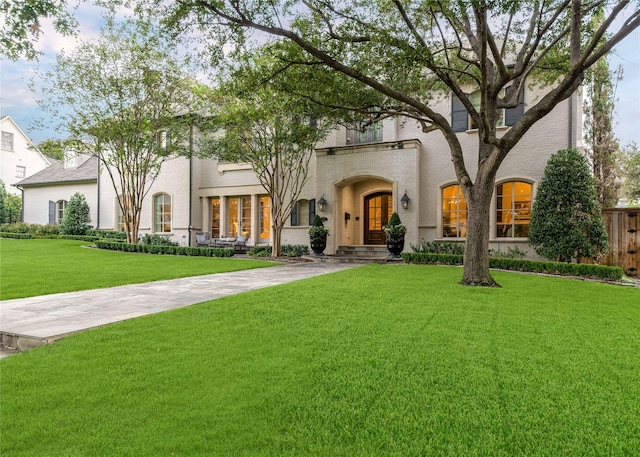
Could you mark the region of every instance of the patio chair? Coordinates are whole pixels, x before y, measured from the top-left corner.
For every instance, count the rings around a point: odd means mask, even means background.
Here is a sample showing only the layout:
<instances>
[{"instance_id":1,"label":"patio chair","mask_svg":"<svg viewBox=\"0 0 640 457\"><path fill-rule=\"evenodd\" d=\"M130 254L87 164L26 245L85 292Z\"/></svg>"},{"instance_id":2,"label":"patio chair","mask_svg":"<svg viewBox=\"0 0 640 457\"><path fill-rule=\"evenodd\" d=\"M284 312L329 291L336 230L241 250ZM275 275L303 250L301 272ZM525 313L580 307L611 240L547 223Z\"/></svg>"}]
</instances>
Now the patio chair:
<instances>
[{"instance_id":1,"label":"patio chair","mask_svg":"<svg viewBox=\"0 0 640 457\"><path fill-rule=\"evenodd\" d=\"M196 246L199 247L207 247L210 245L209 234L208 232L196 232Z\"/></svg>"}]
</instances>

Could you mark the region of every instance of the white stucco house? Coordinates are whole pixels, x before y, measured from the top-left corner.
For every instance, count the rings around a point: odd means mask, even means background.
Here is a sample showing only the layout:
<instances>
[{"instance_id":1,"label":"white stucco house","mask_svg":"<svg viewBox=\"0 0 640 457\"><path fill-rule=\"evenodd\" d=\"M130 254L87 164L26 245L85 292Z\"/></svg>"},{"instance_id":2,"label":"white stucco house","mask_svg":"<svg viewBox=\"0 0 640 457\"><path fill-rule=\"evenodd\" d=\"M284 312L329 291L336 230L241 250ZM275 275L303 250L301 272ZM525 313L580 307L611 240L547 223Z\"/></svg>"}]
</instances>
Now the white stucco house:
<instances>
[{"instance_id":1,"label":"white stucco house","mask_svg":"<svg viewBox=\"0 0 640 457\"><path fill-rule=\"evenodd\" d=\"M20 190L12 185L48 167L51 163L49 159L43 155L11 117L7 115L1 118L0 173L0 179L4 182L6 190L10 193L15 194L19 194Z\"/></svg>"},{"instance_id":2,"label":"white stucco house","mask_svg":"<svg viewBox=\"0 0 640 457\"><path fill-rule=\"evenodd\" d=\"M368 128L365 132L341 128L331 133L317 148L311 161L309 176L296 208L282 234L282 244L308 244L308 226L316 213L326 218L325 226L330 229L326 254L334 254L343 246L363 246L383 244L382 229L393 211L397 211L407 228L405 251L425 241L444 240L450 241L463 240L466 235L467 208L456 179L447 143L439 132L424 133L414 121L398 118L389 118ZM212 237L246 235L250 245L270 244L271 240L269 200L249 164L236 164L209 159L176 157L166 161L146 200L141 220L140 233L159 233L183 245L195 245L195 232L205 231ZM535 125L511 152L498 173L491 217L491 247L503 250L514 245L526 250L530 211L548 159L555 152L570 146L581 148L582 130L582 95L577 92ZM69 178L70 168L58 169L18 183L25 196L25 222L51 222L51 204L67 199L76 191L84 193L91 207L92 225L102 229L119 229L121 221L117 195L108 177L88 160L76 167L78 180ZM477 160L477 135L466 112L459 110L455 99L443 97L436 110L450 117L464 150L467 167L472 174ZM519 107L503 112L498 130L507 130L540 95L535 88L527 88ZM80 177L80 171L85 165L95 174ZM402 198L408 203L402 208Z\"/></svg>"}]
</instances>

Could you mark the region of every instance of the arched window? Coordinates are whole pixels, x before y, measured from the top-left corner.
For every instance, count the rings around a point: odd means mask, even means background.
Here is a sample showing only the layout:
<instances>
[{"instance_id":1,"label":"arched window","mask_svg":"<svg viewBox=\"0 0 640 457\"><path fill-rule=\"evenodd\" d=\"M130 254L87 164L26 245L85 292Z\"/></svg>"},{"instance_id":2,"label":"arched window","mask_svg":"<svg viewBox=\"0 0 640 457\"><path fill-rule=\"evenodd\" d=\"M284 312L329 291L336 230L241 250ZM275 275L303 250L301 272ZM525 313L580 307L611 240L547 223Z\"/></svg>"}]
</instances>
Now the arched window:
<instances>
[{"instance_id":1,"label":"arched window","mask_svg":"<svg viewBox=\"0 0 640 457\"><path fill-rule=\"evenodd\" d=\"M67 206L68 201L62 200L60 200L56 202L56 222L59 223L63 220L65 211Z\"/></svg>"},{"instance_id":2,"label":"arched window","mask_svg":"<svg viewBox=\"0 0 640 457\"><path fill-rule=\"evenodd\" d=\"M442 238L461 238L466 237L467 229L467 219L468 213L466 201L462 193L460 186L458 184L445 187L442 190Z\"/></svg>"},{"instance_id":3,"label":"arched window","mask_svg":"<svg viewBox=\"0 0 640 457\"><path fill-rule=\"evenodd\" d=\"M496 237L527 237L530 223L532 203L532 184L520 181L510 181L499 184L496 188Z\"/></svg>"},{"instance_id":4,"label":"arched window","mask_svg":"<svg viewBox=\"0 0 640 457\"><path fill-rule=\"evenodd\" d=\"M172 210L171 195L164 193L154 196L154 233L164 233L171 232L171 216Z\"/></svg>"}]
</instances>

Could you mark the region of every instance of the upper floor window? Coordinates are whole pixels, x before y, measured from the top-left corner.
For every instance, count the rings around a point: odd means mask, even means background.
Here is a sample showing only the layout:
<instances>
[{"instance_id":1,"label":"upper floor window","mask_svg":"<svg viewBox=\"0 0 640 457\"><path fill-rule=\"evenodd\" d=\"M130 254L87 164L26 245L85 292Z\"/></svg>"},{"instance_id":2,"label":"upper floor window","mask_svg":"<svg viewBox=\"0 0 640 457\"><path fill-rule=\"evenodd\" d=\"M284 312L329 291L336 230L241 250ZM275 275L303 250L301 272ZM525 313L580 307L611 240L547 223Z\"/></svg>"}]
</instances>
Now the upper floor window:
<instances>
[{"instance_id":1,"label":"upper floor window","mask_svg":"<svg viewBox=\"0 0 640 457\"><path fill-rule=\"evenodd\" d=\"M166 149L168 143L167 138L168 140L168 134L166 130L161 130L157 132L156 136L157 146L162 149Z\"/></svg>"},{"instance_id":2,"label":"upper floor window","mask_svg":"<svg viewBox=\"0 0 640 457\"><path fill-rule=\"evenodd\" d=\"M77 153L74 151L65 151L64 154L64 168L67 169L72 168L76 168L77 164Z\"/></svg>"},{"instance_id":3,"label":"upper floor window","mask_svg":"<svg viewBox=\"0 0 640 457\"><path fill-rule=\"evenodd\" d=\"M4 150L9 151L13 151L14 149L14 134L9 132L2 131L1 134L1 149Z\"/></svg>"},{"instance_id":4,"label":"upper floor window","mask_svg":"<svg viewBox=\"0 0 640 457\"><path fill-rule=\"evenodd\" d=\"M468 211L466 201L459 185L457 184L446 187L442 189L442 238L461 238L466 237L467 231L467 227Z\"/></svg>"},{"instance_id":5,"label":"upper floor window","mask_svg":"<svg viewBox=\"0 0 640 457\"><path fill-rule=\"evenodd\" d=\"M527 237L530 224L532 203L532 184L526 182L516 181L501 183L496 188L496 237Z\"/></svg>"},{"instance_id":6,"label":"upper floor window","mask_svg":"<svg viewBox=\"0 0 640 457\"><path fill-rule=\"evenodd\" d=\"M171 213L172 211L171 196L167 194L164 193L154 196L154 233L164 233L171 232Z\"/></svg>"},{"instance_id":7,"label":"upper floor window","mask_svg":"<svg viewBox=\"0 0 640 457\"><path fill-rule=\"evenodd\" d=\"M469 99L477 112L480 112L481 106L481 91L477 91L469 95ZM497 114L496 127L501 127L505 126L505 109L499 109ZM468 130L477 129L478 127L470 115L468 117Z\"/></svg>"},{"instance_id":8,"label":"upper floor window","mask_svg":"<svg viewBox=\"0 0 640 457\"><path fill-rule=\"evenodd\" d=\"M16 177L19 178L24 178L26 175L26 167L24 166L18 166L20 165L16 166Z\"/></svg>"},{"instance_id":9,"label":"upper floor window","mask_svg":"<svg viewBox=\"0 0 640 457\"><path fill-rule=\"evenodd\" d=\"M347 136L346 140L347 144L359 144L377 142L382 141L382 121L377 121L372 123L367 123L363 122L352 128L347 129Z\"/></svg>"},{"instance_id":10,"label":"upper floor window","mask_svg":"<svg viewBox=\"0 0 640 457\"><path fill-rule=\"evenodd\" d=\"M451 125L454 131L461 132L473 129L477 129L477 124L476 126L461 100L453 94L452 98L451 121ZM498 118L496 124L498 127L514 125L524 114L524 91L520 93L519 103L516 107L507 109L500 109L498 113ZM477 112L480 110L481 98L480 90L467 95L470 101L473 105Z\"/></svg>"}]
</instances>

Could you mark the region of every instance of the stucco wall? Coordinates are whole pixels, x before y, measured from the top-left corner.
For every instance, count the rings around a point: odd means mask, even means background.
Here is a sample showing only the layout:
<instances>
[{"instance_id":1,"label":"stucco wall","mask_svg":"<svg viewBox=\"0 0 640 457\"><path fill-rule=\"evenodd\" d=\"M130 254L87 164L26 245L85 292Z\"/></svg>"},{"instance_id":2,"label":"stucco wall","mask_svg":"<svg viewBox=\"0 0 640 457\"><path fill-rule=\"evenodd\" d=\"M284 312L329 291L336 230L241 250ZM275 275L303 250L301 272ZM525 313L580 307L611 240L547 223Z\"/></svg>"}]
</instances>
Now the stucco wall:
<instances>
[{"instance_id":1,"label":"stucco wall","mask_svg":"<svg viewBox=\"0 0 640 457\"><path fill-rule=\"evenodd\" d=\"M97 187L95 183L88 183L84 184L67 184L25 188L23 194L24 222L44 225L49 223L49 201L56 202L60 200L64 200L68 202L73 195L77 192L84 195L89 206L91 220L90 225L95 227L97 222Z\"/></svg>"}]
</instances>

